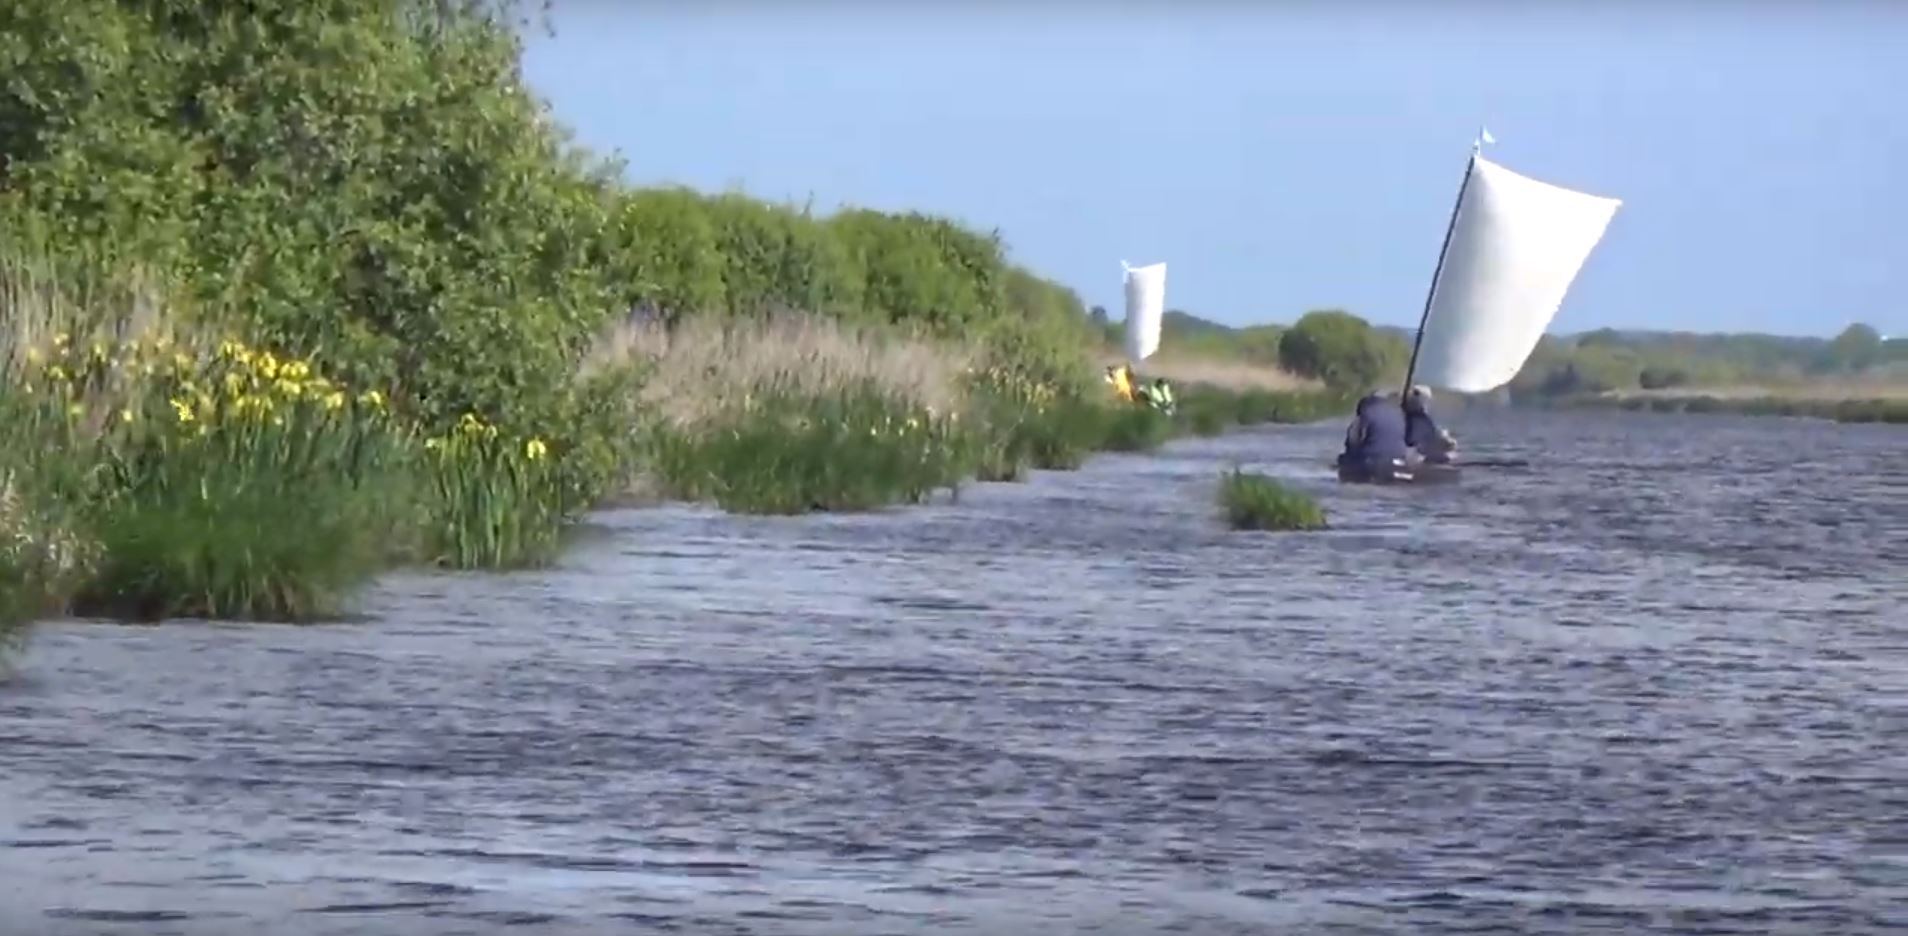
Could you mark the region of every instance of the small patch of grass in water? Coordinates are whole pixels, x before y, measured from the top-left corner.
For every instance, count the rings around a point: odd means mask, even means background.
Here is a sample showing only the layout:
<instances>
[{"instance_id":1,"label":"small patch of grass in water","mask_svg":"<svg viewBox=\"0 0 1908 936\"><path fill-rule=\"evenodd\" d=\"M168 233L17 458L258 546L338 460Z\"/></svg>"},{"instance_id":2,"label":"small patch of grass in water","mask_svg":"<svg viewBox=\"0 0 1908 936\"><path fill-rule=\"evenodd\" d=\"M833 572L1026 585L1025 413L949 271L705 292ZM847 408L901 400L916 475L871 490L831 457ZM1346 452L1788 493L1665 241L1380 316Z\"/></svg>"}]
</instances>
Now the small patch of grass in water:
<instances>
[{"instance_id":1,"label":"small patch of grass in water","mask_svg":"<svg viewBox=\"0 0 1908 936\"><path fill-rule=\"evenodd\" d=\"M1327 524L1325 512L1317 502L1300 492L1293 490L1262 474L1250 473L1235 468L1222 476L1218 492L1218 500L1230 527L1235 530L1278 531L1301 531L1326 529Z\"/></svg>"}]
</instances>

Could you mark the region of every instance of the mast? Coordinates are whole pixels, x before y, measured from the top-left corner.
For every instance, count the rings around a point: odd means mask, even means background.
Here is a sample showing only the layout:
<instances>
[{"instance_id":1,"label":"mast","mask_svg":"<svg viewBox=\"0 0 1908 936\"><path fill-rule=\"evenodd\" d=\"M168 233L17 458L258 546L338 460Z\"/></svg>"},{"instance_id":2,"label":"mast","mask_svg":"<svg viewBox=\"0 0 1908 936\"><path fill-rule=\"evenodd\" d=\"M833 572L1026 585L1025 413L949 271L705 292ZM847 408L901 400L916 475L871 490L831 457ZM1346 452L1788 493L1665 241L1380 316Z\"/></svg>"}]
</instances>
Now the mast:
<instances>
[{"instance_id":1,"label":"mast","mask_svg":"<svg viewBox=\"0 0 1908 936\"><path fill-rule=\"evenodd\" d=\"M1416 332L1404 382L1401 392L1401 399L1409 394L1412 383L1426 325L1431 311L1437 288L1466 190L1486 136L1481 135L1474 143L1449 219L1430 286L1428 290L1420 322Z\"/></svg>"}]
</instances>

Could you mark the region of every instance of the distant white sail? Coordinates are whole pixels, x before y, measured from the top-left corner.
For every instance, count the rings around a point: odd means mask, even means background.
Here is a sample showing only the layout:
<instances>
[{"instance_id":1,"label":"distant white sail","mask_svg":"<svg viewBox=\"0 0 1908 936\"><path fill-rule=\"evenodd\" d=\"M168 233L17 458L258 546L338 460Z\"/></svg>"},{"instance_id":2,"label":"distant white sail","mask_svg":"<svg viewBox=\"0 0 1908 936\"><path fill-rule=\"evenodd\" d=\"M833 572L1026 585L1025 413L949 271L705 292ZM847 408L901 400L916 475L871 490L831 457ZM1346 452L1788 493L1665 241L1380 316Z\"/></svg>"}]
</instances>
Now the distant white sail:
<instances>
[{"instance_id":1,"label":"distant white sail","mask_svg":"<svg viewBox=\"0 0 1908 936\"><path fill-rule=\"evenodd\" d=\"M1473 393L1495 390L1514 378L1534 350L1588 256L1601 239L1621 201L1574 191L1523 176L1476 155L1422 333L1414 380L1433 387Z\"/></svg>"},{"instance_id":2,"label":"distant white sail","mask_svg":"<svg viewBox=\"0 0 1908 936\"><path fill-rule=\"evenodd\" d=\"M1165 306L1166 263L1162 262L1140 267L1127 266L1123 261L1126 310L1124 336L1124 350L1129 361L1136 362L1145 360L1158 350Z\"/></svg>"}]
</instances>

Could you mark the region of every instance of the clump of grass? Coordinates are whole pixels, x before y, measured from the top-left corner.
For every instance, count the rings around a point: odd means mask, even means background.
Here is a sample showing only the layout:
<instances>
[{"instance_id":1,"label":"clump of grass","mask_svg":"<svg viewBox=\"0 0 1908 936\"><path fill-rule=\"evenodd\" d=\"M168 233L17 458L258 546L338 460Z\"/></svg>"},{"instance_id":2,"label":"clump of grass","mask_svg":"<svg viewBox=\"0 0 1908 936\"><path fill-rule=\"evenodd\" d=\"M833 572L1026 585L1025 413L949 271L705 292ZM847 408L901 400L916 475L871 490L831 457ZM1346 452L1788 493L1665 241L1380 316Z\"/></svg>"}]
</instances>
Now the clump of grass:
<instances>
[{"instance_id":1,"label":"clump of grass","mask_svg":"<svg viewBox=\"0 0 1908 936\"><path fill-rule=\"evenodd\" d=\"M1218 436L1238 423L1238 395L1215 387L1196 385L1188 388L1178 394L1177 418L1181 425L1192 434L1203 437Z\"/></svg>"},{"instance_id":2,"label":"clump of grass","mask_svg":"<svg viewBox=\"0 0 1908 936\"><path fill-rule=\"evenodd\" d=\"M0 467L0 653L15 649L34 618L57 610L90 571L96 559L96 546L78 534L68 520L58 515L59 504L48 501L19 466ZM11 417L10 407L0 405L0 418ZM41 453L41 457L57 457L56 453Z\"/></svg>"},{"instance_id":3,"label":"clump of grass","mask_svg":"<svg viewBox=\"0 0 1908 936\"><path fill-rule=\"evenodd\" d=\"M560 546L562 529L570 518L571 508L559 494L560 484L554 472L549 443L538 437L518 440L500 432L498 426L466 413L452 431L423 440L421 466L425 497L425 557L434 564L456 568L504 568L542 564L554 558Z\"/></svg>"},{"instance_id":4,"label":"clump of grass","mask_svg":"<svg viewBox=\"0 0 1908 936\"><path fill-rule=\"evenodd\" d=\"M624 326L592 356L596 366L629 365L644 372L640 405L647 413L647 482L672 497L714 501L725 509L756 513L867 509L893 503L918 502L940 488L956 489L963 479L1018 480L1031 468L1076 467L1099 441L1099 407L1035 370L969 348L803 316L782 315L759 319L689 319L668 330L659 325Z\"/></svg>"},{"instance_id":5,"label":"clump of grass","mask_svg":"<svg viewBox=\"0 0 1908 936\"><path fill-rule=\"evenodd\" d=\"M936 489L956 487L972 468L975 449L955 414L939 414L913 408L871 382L810 394L773 390L689 427L661 428L659 464L671 488L680 496L710 499L727 511L762 514L865 510L896 503L919 503Z\"/></svg>"},{"instance_id":6,"label":"clump of grass","mask_svg":"<svg viewBox=\"0 0 1908 936\"><path fill-rule=\"evenodd\" d=\"M207 357L161 342L94 343L84 352L56 338L34 389L53 420L64 414L69 445L92 448L96 465L81 496L87 529L100 548L99 564L75 598L82 612L145 619L188 616L299 620L335 614L340 596L366 579L386 561L404 478L405 437L389 418L381 393L354 394L328 380L305 361L285 360L229 340ZM94 413L101 397L88 390L118 380L126 382L111 413Z\"/></svg>"},{"instance_id":7,"label":"clump of grass","mask_svg":"<svg viewBox=\"0 0 1908 936\"><path fill-rule=\"evenodd\" d=\"M1175 428L1173 418L1150 406L1130 405L1113 407L1105 423L1101 448L1109 451L1138 452L1155 450L1173 437Z\"/></svg>"},{"instance_id":8,"label":"clump of grass","mask_svg":"<svg viewBox=\"0 0 1908 936\"><path fill-rule=\"evenodd\" d=\"M1288 488L1263 474L1247 473L1235 467L1221 478L1218 493L1218 501L1231 528L1235 530L1292 531L1320 530L1327 527L1326 515L1321 506L1308 496Z\"/></svg>"},{"instance_id":9,"label":"clump of grass","mask_svg":"<svg viewBox=\"0 0 1908 936\"><path fill-rule=\"evenodd\" d=\"M135 619L196 617L299 621L332 617L360 584L390 565L419 560L466 568L528 564L553 556L558 531L590 489L566 456L579 446L510 435L472 415L448 433L431 439L381 391L352 389L326 377L316 364L230 339L214 342L186 324L135 279L59 287L30 265L0 267L0 410L0 473L15 480L17 516L58 516L54 526L86 546L88 561L61 580L33 572L24 547L5 558L0 581L40 581L38 588L0 584L0 617L42 616L64 610Z\"/></svg>"},{"instance_id":10,"label":"clump of grass","mask_svg":"<svg viewBox=\"0 0 1908 936\"><path fill-rule=\"evenodd\" d=\"M1086 398L1079 390L1009 364L996 363L968 371L966 386L971 423L981 439L977 474L983 480L1021 480L1029 469L1070 470L1078 468L1102 440L1107 408Z\"/></svg>"}]
</instances>

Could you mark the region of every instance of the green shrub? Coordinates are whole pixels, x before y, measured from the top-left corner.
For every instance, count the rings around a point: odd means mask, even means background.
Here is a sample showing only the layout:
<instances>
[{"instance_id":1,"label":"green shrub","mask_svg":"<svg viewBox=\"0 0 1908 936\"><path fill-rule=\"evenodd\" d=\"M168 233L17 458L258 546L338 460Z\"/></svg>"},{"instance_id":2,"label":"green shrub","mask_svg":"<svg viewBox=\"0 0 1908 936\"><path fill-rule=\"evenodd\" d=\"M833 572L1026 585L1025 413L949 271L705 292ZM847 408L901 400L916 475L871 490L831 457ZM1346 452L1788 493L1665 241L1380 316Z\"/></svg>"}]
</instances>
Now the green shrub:
<instances>
[{"instance_id":1,"label":"green shrub","mask_svg":"<svg viewBox=\"0 0 1908 936\"><path fill-rule=\"evenodd\" d=\"M1279 337L1279 364L1285 369L1295 374L1320 380L1330 387L1348 392L1361 393L1372 387L1403 363L1401 359L1409 353L1396 338L1376 332L1363 318L1338 310L1307 312Z\"/></svg>"},{"instance_id":2,"label":"green shrub","mask_svg":"<svg viewBox=\"0 0 1908 936\"><path fill-rule=\"evenodd\" d=\"M714 313L728 308L728 260L712 209L703 195L681 187L632 191L618 202L620 266L634 301L654 307L666 322L673 322L685 315Z\"/></svg>"},{"instance_id":3,"label":"green shrub","mask_svg":"<svg viewBox=\"0 0 1908 936\"><path fill-rule=\"evenodd\" d=\"M1237 530L1299 531L1324 529L1327 525L1324 511L1314 500L1261 474L1246 473L1235 467L1231 472L1222 476L1218 492L1218 501L1231 528Z\"/></svg>"},{"instance_id":4,"label":"green shrub","mask_svg":"<svg viewBox=\"0 0 1908 936\"><path fill-rule=\"evenodd\" d=\"M739 193L726 193L707 200L724 262L724 288L730 312L751 317L791 310L850 316L862 307L865 287L861 271L852 252L820 221L804 212L764 202Z\"/></svg>"},{"instance_id":5,"label":"green shrub","mask_svg":"<svg viewBox=\"0 0 1908 936\"><path fill-rule=\"evenodd\" d=\"M828 221L829 229L856 259L866 275L864 296L869 314L876 320L921 327L936 335L965 334L998 317L1005 302L1004 282L1007 266L998 240L971 232L948 220L918 213L888 214L864 209L839 213Z\"/></svg>"}]
</instances>

